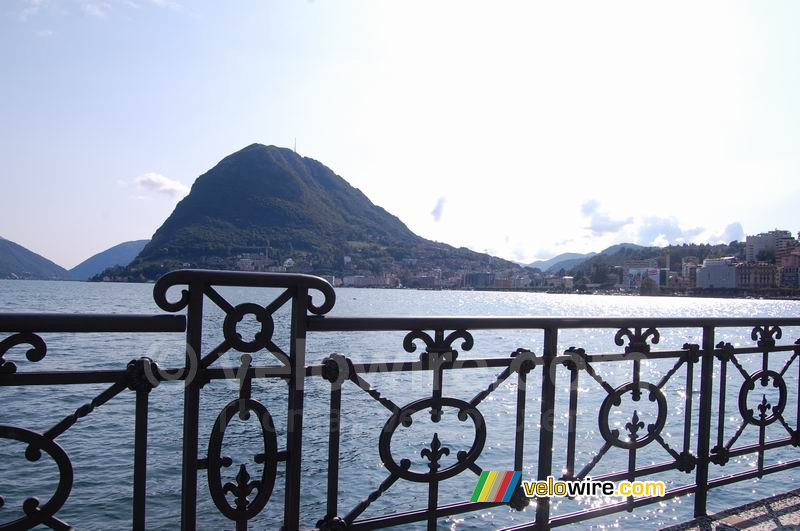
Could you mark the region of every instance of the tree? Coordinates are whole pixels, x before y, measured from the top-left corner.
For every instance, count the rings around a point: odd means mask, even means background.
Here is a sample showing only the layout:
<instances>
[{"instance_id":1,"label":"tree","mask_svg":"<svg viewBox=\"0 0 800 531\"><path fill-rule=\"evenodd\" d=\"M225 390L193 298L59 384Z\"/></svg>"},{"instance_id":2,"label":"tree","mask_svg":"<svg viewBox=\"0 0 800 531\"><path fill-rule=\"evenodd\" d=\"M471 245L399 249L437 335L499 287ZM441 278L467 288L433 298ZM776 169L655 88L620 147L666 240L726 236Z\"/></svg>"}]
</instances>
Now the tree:
<instances>
[{"instance_id":1,"label":"tree","mask_svg":"<svg viewBox=\"0 0 800 531\"><path fill-rule=\"evenodd\" d=\"M756 260L762 262L767 262L773 264L775 263L775 257L773 251L765 250L760 250L756 256Z\"/></svg>"},{"instance_id":2,"label":"tree","mask_svg":"<svg viewBox=\"0 0 800 531\"><path fill-rule=\"evenodd\" d=\"M645 277L642 281L640 288L640 295L659 295L659 287L657 283L653 279L649 277Z\"/></svg>"}]
</instances>

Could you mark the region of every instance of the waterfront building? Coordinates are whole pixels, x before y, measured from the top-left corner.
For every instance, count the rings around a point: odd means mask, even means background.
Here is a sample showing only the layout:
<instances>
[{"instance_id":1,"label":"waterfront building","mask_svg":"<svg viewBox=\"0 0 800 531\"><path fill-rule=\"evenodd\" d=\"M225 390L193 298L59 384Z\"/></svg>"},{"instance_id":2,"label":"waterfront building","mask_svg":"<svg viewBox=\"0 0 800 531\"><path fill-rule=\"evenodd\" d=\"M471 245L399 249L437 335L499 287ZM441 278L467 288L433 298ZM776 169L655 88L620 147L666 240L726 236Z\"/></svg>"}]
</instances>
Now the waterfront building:
<instances>
[{"instance_id":1,"label":"waterfront building","mask_svg":"<svg viewBox=\"0 0 800 531\"><path fill-rule=\"evenodd\" d=\"M494 273L486 272L471 272L464 275L464 286L467 287L478 288L489 287L493 285L495 280L495 276Z\"/></svg>"},{"instance_id":2,"label":"waterfront building","mask_svg":"<svg viewBox=\"0 0 800 531\"><path fill-rule=\"evenodd\" d=\"M707 259L703 261L703 265L697 269L696 278L696 287L703 289L726 288L736 288L736 260L733 256L714 259Z\"/></svg>"},{"instance_id":3,"label":"waterfront building","mask_svg":"<svg viewBox=\"0 0 800 531\"><path fill-rule=\"evenodd\" d=\"M531 278L525 277L515 276L512 280L512 287L517 288L528 287L531 283Z\"/></svg>"},{"instance_id":4,"label":"waterfront building","mask_svg":"<svg viewBox=\"0 0 800 531\"><path fill-rule=\"evenodd\" d=\"M681 259L681 276L683 277L685 285L690 288L695 288L697 281L697 269L701 261L695 256L688 256Z\"/></svg>"},{"instance_id":5,"label":"waterfront building","mask_svg":"<svg viewBox=\"0 0 800 531\"><path fill-rule=\"evenodd\" d=\"M347 287L377 287L379 288L392 287L396 285L396 280L394 276L389 274L375 275L360 275L348 275L343 277L342 282L342 286ZM433 287L426 283L424 287Z\"/></svg>"},{"instance_id":6,"label":"waterfront building","mask_svg":"<svg viewBox=\"0 0 800 531\"><path fill-rule=\"evenodd\" d=\"M624 275L623 279L624 285L623 287L630 290L639 290L645 278L650 278L656 285L660 285L660 273L658 267L658 263L657 259L645 259L643 260L629 260L625 262L623 267L624 271Z\"/></svg>"},{"instance_id":7,"label":"waterfront building","mask_svg":"<svg viewBox=\"0 0 800 531\"><path fill-rule=\"evenodd\" d=\"M755 262L759 260L759 256L763 253L768 253L773 255L777 264L781 258L791 252L798 243L789 230L777 230L761 233L757 235L748 235L746 239L745 253L747 262Z\"/></svg>"},{"instance_id":8,"label":"waterfront building","mask_svg":"<svg viewBox=\"0 0 800 531\"><path fill-rule=\"evenodd\" d=\"M736 264L736 287L743 289L764 289L777 287L777 269L775 265L763 262L749 262Z\"/></svg>"},{"instance_id":9,"label":"waterfront building","mask_svg":"<svg viewBox=\"0 0 800 531\"><path fill-rule=\"evenodd\" d=\"M558 287L562 286L563 282L562 278L556 275L549 275L545 277L545 286L550 287Z\"/></svg>"},{"instance_id":10,"label":"waterfront building","mask_svg":"<svg viewBox=\"0 0 800 531\"><path fill-rule=\"evenodd\" d=\"M800 266L800 246L798 246L793 248L790 252L782 257L779 265L783 267L796 267Z\"/></svg>"},{"instance_id":11,"label":"waterfront building","mask_svg":"<svg viewBox=\"0 0 800 531\"><path fill-rule=\"evenodd\" d=\"M780 272L780 287L785 288L800 288L800 266L788 266L779 268Z\"/></svg>"}]
</instances>

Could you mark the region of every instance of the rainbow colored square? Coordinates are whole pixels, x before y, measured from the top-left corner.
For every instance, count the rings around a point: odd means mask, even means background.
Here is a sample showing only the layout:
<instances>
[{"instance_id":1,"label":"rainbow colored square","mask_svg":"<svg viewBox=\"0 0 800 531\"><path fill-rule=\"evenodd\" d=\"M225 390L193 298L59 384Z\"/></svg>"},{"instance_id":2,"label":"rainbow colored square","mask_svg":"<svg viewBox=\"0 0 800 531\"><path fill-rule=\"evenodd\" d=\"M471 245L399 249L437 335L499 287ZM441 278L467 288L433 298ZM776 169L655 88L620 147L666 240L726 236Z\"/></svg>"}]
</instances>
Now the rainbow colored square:
<instances>
[{"instance_id":1,"label":"rainbow colored square","mask_svg":"<svg viewBox=\"0 0 800 531\"><path fill-rule=\"evenodd\" d=\"M506 503L511 499L514 489L519 482L521 475L521 471L483 471L479 478L470 500L472 502L499 502Z\"/></svg>"}]
</instances>

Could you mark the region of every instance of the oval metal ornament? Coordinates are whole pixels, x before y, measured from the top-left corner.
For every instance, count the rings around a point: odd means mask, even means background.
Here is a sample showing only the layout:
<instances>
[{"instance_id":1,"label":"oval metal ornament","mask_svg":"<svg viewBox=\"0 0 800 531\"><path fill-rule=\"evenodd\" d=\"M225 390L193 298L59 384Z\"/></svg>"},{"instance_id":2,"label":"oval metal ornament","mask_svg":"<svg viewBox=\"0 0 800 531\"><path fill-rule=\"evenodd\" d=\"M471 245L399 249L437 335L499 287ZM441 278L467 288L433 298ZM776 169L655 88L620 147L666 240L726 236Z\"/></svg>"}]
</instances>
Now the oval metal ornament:
<instances>
[{"instance_id":1,"label":"oval metal ornament","mask_svg":"<svg viewBox=\"0 0 800 531\"><path fill-rule=\"evenodd\" d=\"M483 416L478 409L467 402L454 398L445 397L440 399L428 398L419 400L406 405L389 418L382 431L379 440L379 454L382 461L391 473L404 479L416 482L442 481L458 474L465 470L477 460L481 453L485 444L486 436L486 428ZM392 437L398 427L417 413L435 407L451 407L459 410L458 417L463 423L468 417L472 420L475 430L475 435L472 446L457 463L437 471L425 473L417 472L400 466L392 455L390 446Z\"/></svg>"},{"instance_id":2,"label":"oval metal ornament","mask_svg":"<svg viewBox=\"0 0 800 531\"><path fill-rule=\"evenodd\" d=\"M260 479L238 486L231 483L222 484L220 470L222 466L221 451L226 429L232 418L240 412L240 398L231 402L222 410L215 423L209 440L208 451L208 484L212 498L216 506L226 517L237 522L251 519L261 511L269 500L274 487L277 467L277 441L273 421L266 407L257 401L250 399L245 399L244 409L249 412L254 412L259 420L262 434L264 453L263 469ZM238 502L236 507L230 505L226 497L226 492L233 491L241 486L248 491L257 490L257 495L243 506ZM242 492L241 499L245 499L247 494Z\"/></svg>"}]
</instances>

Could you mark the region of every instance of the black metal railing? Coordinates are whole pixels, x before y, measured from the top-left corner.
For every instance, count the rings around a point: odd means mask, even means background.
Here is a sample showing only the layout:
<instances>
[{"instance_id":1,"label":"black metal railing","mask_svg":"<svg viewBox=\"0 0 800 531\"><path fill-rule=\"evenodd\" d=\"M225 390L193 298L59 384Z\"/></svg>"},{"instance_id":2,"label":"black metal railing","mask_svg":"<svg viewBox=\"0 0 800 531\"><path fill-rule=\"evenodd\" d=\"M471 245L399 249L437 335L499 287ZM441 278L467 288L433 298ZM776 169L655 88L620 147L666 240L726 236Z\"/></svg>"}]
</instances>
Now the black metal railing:
<instances>
[{"instance_id":1,"label":"black metal railing","mask_svg":"<svg viewBox=\"0 0 800 531\"><path fill-rule=\"evenodd\" d=\"M25 458L32 462L47 454L59 470L55 492L44 504L31 495L23 502L22 516L11 522L2 520L4 498L0 498L0 529L24 529L42 524L55 529L70 528L58 515L70 495L74 478L72 462L56 438L125 390L135 393L135 411L132 495L132 528L145 529L149 393L164 381L184 384L179 518L183 529L198 528L198 476L205 475L214 506L241 530L274 500L279 466L283 468L282 521L286 530L317 525L321 529L366 529L425 522L430 530L448 516L504 505L521 512L532 504L531 518L508 529L543 529L570 524L693 493L695 516L707 514L707 490L800 466L800 456L767 464L765 457L775 450L800 446L800 403L797 386L800 381L800 340L779 344L785 327L800 326L800 318L544 318L522 317L329 317L336 295L329 284L315 276L186 270L167 274L154 285L154 300L163 311L185 315L96 315L0 314L0 332L10 334L0 342L0 386L104 384L109 387L44 432L0 424L0 438L26 444ZM508 503L441 499L440 483L461 474L474 483L479 475L488 433L485 415L486 400L508 381L515 387L514 443L507 449L509 470L533 469L540 481L554 475L569 480L587 479L612 450L626 455L627 467L591 477L595 480L630 480L666 473L680 473L685 481L673 483L663 497L632 496L622 501L553 515L549 498L530 499L518 484ZM45 357L48 347L40 335L49 332L186 332L184 366L164 370L148 357L137 357L118 370L17 371L16 346L27 345L26 359L34 364ZM378 453L385 477L362 499L340 499L342 392L346 388L361 392L388 412L378 436ZM304 479L302 461L305 389L310 378L329 386L325 512L309 523L301 521L300 490ZM381 363L332 353L318 363L306 363L307 335L340 333L404 332L403 349L410 354L422 346L420 357ZM437 424L447 408L473 433L468 448L453 455L435 431L428 446L418 450L428 468L416 469L393 453L393 435L414 423L414 415L426 414ZM244 420L253 414L260 422L263 447L252 459L262 471L255 479L246 463L241 463L234 481L223 482L221 471L234 463L222 453L226 430L235 415ZM520 347L504 357L466 358L458 353L474 348L473 332L484 330L533 330L544 334L541 354ZM388 373L431 375L431 395L405 404L381 393L369 380ZM238 393L219 411L208 441L200 441L200 399L204 385L213 380L238 380ZM367 508L403 481L427 486L426 506L364 517ZM574 329L604 329L623 352L592 354L577 346L559 351L559 332ZM253 380L273 378L286 381L286 425L277 430L272 415L253 390ZM495 373L469 401L448 395L445 386L455 375L474 374L477 368ZM230 286L283 289L270 303L231 304L216 288ZM601 443L590 458L579 441L577 422L588 410L597 422ZM680 379L680 438L667 437L664 429L673 401L665 389ZM666 331L689 329L701 340L672 350L652 350ZM203 328L209 302L223 314L221 343L205 345ZM745 327L751 332L752 345L736 346L716 338L721 329ZM288 350L276 338L275 314L288 309ZM755 454L756 466L725 475L725 467L732 459ZM631 371L622 385L613 385L600 368L611 365ZM539 409L537 428L531 429L525 422L531 392ZM566 426L557 422L557 393L563 388L567 397ZM583 405L581 386L596 387L602 403ZM258 330L249 341L237 328L246 317L256 320ZM662 373L643 378L642 362L661 359ZM231 352L241 353L239 367L220 367L219 359ZM640 463L636 456L645 451L661 455L661 462ZM252 353L270 352L275 362L256 365ZM748 429L757 434L757 443L736 444ZM611 423L612 411L624 410L628 423ZM644 404L654 410L650 423L639 417ZM749 370L742 360L756 356L758 370ZM536 441L536 452L526 454L526 437ZM738 401L733 408L728 401L738 385ZM173 286L181 290L176 300L167 295ZM796 414L789 418L789 403L797 404ZM786 377L796 364L798 378Z\"/></svg>"}]
</instances>

